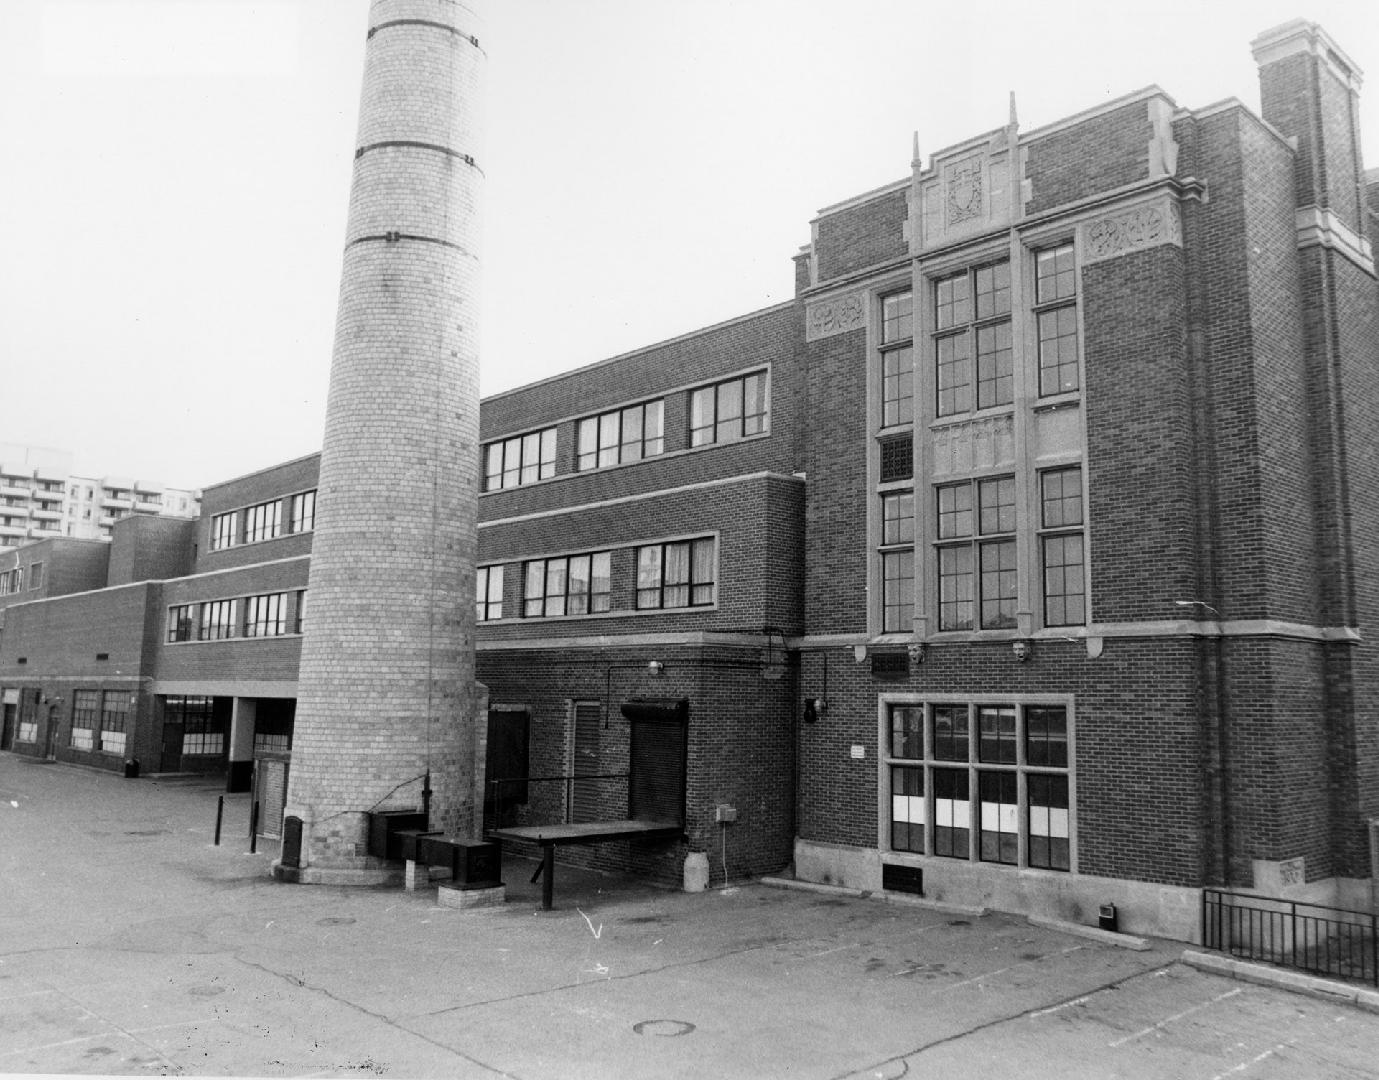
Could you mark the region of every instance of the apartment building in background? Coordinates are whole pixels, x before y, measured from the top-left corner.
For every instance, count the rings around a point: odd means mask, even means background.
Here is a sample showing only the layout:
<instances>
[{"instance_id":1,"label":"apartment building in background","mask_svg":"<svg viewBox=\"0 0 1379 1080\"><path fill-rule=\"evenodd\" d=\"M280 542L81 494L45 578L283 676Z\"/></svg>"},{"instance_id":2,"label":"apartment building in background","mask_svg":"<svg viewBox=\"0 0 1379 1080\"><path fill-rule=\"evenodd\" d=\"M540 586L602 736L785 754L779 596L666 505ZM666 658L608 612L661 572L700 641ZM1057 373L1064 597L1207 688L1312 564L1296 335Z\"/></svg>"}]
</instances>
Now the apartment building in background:
<instances>
[{"instance_id":1,"label":"apartment building in background","mask_svg":"<svg viewBox=\"0 0 1379 1080\"><path fill-rule=\"evenodd\" d=\"M1153 86L1029 132L1010 122L913 162L909 176L821 210L795 263L793 300L483 400L476 669L487 690L485 823L595 821L637 811L684 820L683 837L585 848L570 857L674 883L689 852L707 852L716 884L789 868L804 880L1086 922L1114 902L1123 929L1194 940L1204 887L1368 908L1379 834L1379 293L1373 257L1379 173L1363 171L1356 121L1361 71L1318 26L1295 21L1256 39L1263 115L1233 100L1187 109ZM207 488L195 523L117 519L103 569L91 543L52 537L22 547L8 572L41 575L37 595L0 595L4 749L118 769L224 771L232 787L256 786L274 831L289 769L300 635L312 633L307 588L318 459L313 456Z\"/></svg>"},{"instance_id":2,"label":"apartment building in background","mask_svg":"<svg viewBox=\"0 0 1379 1080\"><path fill-rule=\"evenodd\" d=\"M110 540L116 520L132 514L189 518L197 516L200 492L168 487L162 483L125 477L89 477L73 474L70 451L0 442L0 554L31 540L60 537Z\"/></svg>"}]
</instances>

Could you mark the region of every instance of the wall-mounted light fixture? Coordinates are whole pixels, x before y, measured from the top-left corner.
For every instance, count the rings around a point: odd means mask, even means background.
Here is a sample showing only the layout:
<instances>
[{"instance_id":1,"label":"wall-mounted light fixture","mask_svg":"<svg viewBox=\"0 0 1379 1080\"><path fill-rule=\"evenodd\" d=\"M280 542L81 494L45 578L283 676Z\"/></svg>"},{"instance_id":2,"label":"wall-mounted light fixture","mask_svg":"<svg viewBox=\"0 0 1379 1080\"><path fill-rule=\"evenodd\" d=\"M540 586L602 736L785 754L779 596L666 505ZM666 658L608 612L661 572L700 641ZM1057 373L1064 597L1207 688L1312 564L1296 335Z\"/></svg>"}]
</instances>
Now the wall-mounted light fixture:
<instances>
[{"instance_id":1,"label":"wall-mounted light fixture","mask_svg":"<svg viewBox=\"0 0 1379 1080\"><path fill-rule=\"evenodd\" d=\"M1021 639L1013 642L1012 649L1017 662L1024 663L1028 661L1032 655L1032 646L1030 642L1026 640Z\"/></svg>"},{"instance_id":2,"label":"wall-mounted light fixture","mask_svg":"<svg viewBox=\"0 0 1379 1080\"><path fill-rule=\"evenodd\" d=\"M658 676L662 674L664 670L664 664L658 660L653 660L648 663L647 668L650 675L654 676Z\"/></svg>"},{"instance_id":3,"label":"wall-mounted light fixture","mask_svg":"<svg viewBox=\"0 0 1379 1080\"><path fill-rule=\"evenodd\" d=\"M805 698L803 719L806 724L816 723L824 714L827 708L825 700L821 698Z\"/></svg>"}]
</instances>

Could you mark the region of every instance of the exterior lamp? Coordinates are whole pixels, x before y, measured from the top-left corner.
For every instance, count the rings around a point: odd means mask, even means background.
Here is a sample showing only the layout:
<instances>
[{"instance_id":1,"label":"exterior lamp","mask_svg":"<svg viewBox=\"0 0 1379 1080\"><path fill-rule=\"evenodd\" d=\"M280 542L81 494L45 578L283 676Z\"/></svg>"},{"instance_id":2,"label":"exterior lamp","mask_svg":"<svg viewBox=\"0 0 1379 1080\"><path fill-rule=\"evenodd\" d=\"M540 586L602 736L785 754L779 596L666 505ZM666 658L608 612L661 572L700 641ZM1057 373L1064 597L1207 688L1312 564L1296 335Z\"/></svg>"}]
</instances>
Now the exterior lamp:
<instances>
[{"instance_id":1,"label":"exterior lamp","mask_svg":"<svg viewBox=\"0 0 1379 1080\"><path fill-rule=\"evenodd\" d=\"M648 662L647 669L650 675L655 676L661 675L664 669L664 665L661 661L655 660Z\"/></svg>"}]
</instances>

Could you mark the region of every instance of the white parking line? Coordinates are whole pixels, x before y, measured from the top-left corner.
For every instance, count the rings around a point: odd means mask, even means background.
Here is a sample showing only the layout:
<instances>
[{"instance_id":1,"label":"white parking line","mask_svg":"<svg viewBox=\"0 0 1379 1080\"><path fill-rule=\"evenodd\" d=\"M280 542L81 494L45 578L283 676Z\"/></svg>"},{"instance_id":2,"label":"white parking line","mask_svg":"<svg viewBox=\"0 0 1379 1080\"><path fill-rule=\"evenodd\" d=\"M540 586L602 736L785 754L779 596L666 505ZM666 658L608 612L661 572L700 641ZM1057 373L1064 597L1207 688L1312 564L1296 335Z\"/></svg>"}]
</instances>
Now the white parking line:
<instances>
[{"instance_id":1,"label":"white parking line","mask_svg":"<svg viewBox=\"0 0 1379 1080\"><path fill-rule=\"evenodd\" d=\"M1182 1018L1206 1008L1222 1000L1243 993L1243 988L1235 988L1218 995L1208 1001L1199 1004L1168 1017L1149 1027L1108 1044L1108 1047L1115 1048L1134 1040L1153 1033Z\"/></svg>"},{"instance_id":2,"label":"white parking line","mask_svg":"<svg viewBox=\"0 0 1379 1080\"><path fill-rule=\"evenodd\" d=\"M1216 1075L1212 1080L1224 1080L1224 1078L1243 1071L1251 1066L1260 1062L1273 1055L1277 1052L1293 1045L1299 1041L1295 1038L1279 1044L1259 1054L1247 1061L1243 1062L1224 1072Z\"/></svg>"},{"instance_id":3,"label":"white parking line","mask_svg":"<svg viewBox=\"0 0 1379 1080\"><path fill-rule=\"evenodd\" d=\"M131 1030L114 1027L88 1035L35 1046L0 1052L0 1058L72 1045L85 1041L112 1036L126 1036L138 1042L137 1036L142 1034L203 1023L203 1020L191 1020L181 1022Z\"/></svg>"}]
</instances>

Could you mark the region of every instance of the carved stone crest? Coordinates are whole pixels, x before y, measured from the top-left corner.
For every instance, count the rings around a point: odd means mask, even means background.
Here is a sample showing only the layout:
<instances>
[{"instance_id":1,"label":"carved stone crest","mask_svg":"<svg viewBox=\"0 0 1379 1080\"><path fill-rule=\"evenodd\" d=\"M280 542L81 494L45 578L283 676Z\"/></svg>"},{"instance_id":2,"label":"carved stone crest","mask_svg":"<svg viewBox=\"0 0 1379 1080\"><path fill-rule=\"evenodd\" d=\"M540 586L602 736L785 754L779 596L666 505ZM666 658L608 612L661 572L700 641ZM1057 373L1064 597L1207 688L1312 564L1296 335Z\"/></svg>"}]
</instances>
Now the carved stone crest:
<instances>
[{"instance_id":1,"label":"carved stone crest","mask_svg":"<svg viewBox=\"0 0 1379 1080\"><path fill-rule=\"evenodd\" d=\"M983 183L982 158L970 158L950 166L947 176L946 204L947 208L947 223L949 227L983 216Z\"/></svg>"},{"instance_id":2,"label":"carved stone crest","mask_svg":"<svg viewBox=\"0 0 1379 1080\"><path fill-rule=\"evenodd\" d=\"M850 294L819 301L809 304L806 311L806 341L813 341L860 328L865 325L866 305L862 294Z\"/></svg>"}]
</instances>

